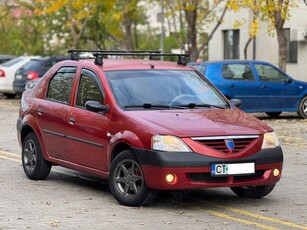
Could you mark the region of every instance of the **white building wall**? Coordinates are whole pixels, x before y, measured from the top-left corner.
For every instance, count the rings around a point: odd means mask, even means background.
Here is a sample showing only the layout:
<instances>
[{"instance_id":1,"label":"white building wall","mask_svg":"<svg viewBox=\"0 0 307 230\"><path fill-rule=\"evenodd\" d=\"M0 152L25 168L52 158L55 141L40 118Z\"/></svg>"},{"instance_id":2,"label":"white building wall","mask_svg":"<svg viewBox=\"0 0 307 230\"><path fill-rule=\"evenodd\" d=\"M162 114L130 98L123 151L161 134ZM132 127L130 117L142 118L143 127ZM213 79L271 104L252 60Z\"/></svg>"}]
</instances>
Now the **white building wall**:
<instances>
[{"instance_id":1,"label":"white building wall","mask_svg":"<svg viewBox=\"0 0 307 230\"><path fill-rule=\"evenodd\" d=\"M236 13L229 11L226 13L223 24L219 27L209 44L209 60L223 60L224 53L223 40L223 30L238 29L233 26L237 20L246 22L239 27L240 31L240 59L244 59L244 47L249 35L249 25L252 20L252 14L249 10L243 9ZM260 25L260 31L257 35L256 40L256 60L266 61L278 66L278 44L276 35L270 37L267 33L267 28L266 24L262 23ZM307 41L298 41L298 63L287 63L287 73L291 76L297 79L307 81ZM284 28L288 28L292 29L303 28L307 31L307 6L301 2L298 8L291 10L291 17L285 24ZM253 59L253 43L250 43L248 51L248 59Z\"/></svg>"}]
</instances>

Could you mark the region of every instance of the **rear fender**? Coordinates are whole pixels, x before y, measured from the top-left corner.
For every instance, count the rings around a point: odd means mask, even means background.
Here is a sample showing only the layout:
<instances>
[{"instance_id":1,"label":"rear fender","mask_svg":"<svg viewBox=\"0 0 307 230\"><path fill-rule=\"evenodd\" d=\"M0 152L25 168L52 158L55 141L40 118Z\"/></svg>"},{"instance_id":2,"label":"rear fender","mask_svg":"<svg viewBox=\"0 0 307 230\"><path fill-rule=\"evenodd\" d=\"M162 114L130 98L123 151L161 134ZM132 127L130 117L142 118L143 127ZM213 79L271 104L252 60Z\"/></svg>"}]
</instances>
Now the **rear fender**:
<instances>
[{"instance_id":1,"label":"rear fender","mask_svg":"<svg viewBox=\"0 0 307 230\"><path fill-rule=\"evenodd\" d=\"M22 120L20 127L20 143L21 147L23 144L24 138L25 140L26 135L32 131L34 132L39 141L40 146L44 157L46 159L50 158L49 157L46 150L44 141L42 137L42 133L35 118L35 117L30 114L27 114Z\"/></svg>"}]
</instances>

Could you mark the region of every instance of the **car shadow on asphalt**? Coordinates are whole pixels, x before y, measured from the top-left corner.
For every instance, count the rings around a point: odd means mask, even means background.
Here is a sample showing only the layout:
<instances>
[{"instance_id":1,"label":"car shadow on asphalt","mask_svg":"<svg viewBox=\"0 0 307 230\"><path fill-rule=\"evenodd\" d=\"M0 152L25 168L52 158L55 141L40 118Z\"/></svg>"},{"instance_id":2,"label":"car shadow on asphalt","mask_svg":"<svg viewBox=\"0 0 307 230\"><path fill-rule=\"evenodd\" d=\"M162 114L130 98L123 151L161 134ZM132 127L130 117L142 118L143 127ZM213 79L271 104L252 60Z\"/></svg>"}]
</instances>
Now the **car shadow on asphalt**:
<instances>
[{"instance_id":1,"label":"car shadow on asphalt","mask_svg":"<svg viewBox=\"0 0 307 230\"><path fill-rule=\"evenodd\" d=\"M271 202L273 203L277 201L271 198L253 199L248 199L239 197L232 193L230 189L226 187L227 188L220 188L198 189L191 190L169 191L159 191L158 195L152 204L148 205L147 208L154 209L158 208L159 209L163 208L170 209L193 209L197 208L204 209L219 209L218 205L240 206L244 205L251 206L260 206L264 205L266 206ZM77 189L82 188L82 190L87 190L98 194L102 197L107 197L113 199L112 195L109 189L108 182L99 178L68 169L60 168L54 168L46 180L50 183L60 183L63 185L72 186ZM118 204L114 198L114 204Z\"/></svg>"},{"instance_id":2,"label":"car shadow on asphalt","mask_svg":"<svg viewBox=\"0 0 307 230\"><path fill-rule=\"evenodd\" d=\"M266 197L261 199L248 199L239 197L232 193L230 189L226 187L227 188L220 188L198 189L192 190L170 191L160 191L159 195L151 207L159 207L164 206L167 208L182 208L187 207L191 208L216 209L220 209L219 205L220 206L240 206L244 205L249 206L262 206L264 203L266 207L271 201L273 203L277 201L273 198Z\"/></svg>"},{"instance_id":3,"label":"car shadow on asphalt","mask_svg":"<svg viewBox=\"0 0 307 230\"><path fill-rule=\"evenodd\" d=\"M68 184L72 186L80 187L84 187L86 189L90 189L94 191L98 191L107 193L111 193L108 186L108 182L99 178L88 175L80 172L67 169L60 167L53 167L53 168L50 174L47 178L46 181L60 182L64 184Z\"/></svg>"},{"instance_id":4,"label":"car shadow on asphalt","mask_svg":"<svg viewBox=\"0 0 307 230\"><path fill-rule=\"evenodd\" d=\"M283 113L277 117L271 117L267 115L264 113L249 113L252 115L261 120L303 120L303 119L299 117L297 113L285 113L287 112Z\"/></svg>"}]
</instances>

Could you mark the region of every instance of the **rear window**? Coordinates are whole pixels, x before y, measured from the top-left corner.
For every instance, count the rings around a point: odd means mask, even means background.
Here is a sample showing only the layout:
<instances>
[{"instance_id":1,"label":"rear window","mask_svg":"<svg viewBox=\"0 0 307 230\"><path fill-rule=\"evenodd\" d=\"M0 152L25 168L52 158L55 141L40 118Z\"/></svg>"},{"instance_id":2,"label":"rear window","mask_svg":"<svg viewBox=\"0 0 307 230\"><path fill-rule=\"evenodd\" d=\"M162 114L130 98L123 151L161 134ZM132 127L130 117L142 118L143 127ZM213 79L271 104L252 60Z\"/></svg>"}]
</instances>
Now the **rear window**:
<instances>
[{"instance_id":1,"label":"rear window","mask_svg":"<svg viewBox=\"0 0 307 230\"><path fill-rule=\"evenodd\" d=\"M38 59L34 59L30 61L23 66L22 69L27 70L25 71L32 70L38 70L42 64L43 62L43 61Z\"/></svg>"},{"instance_id":2,"label":"rear window","mask_svg":"<svg viewBox=\"0 0 307 230\"><path fill-rule=\"evenodd\" d=\"M189 64L189 66L190 66L197 70L203 74L205 73L207 66L205 65L193 64Z\"/></svg>"},{"instance_id":3,"label":"rear window","mask_svg":"<svg viewBox=\"0 0 307 230\"><path fill-rule=\"evenodd\" d=\"M9 61L2 64L2 66L9 67L10 67L18 63L19 62L25 60L22 58L16 58L14 59L13 59Z\"/></svg>"}]
</instances>

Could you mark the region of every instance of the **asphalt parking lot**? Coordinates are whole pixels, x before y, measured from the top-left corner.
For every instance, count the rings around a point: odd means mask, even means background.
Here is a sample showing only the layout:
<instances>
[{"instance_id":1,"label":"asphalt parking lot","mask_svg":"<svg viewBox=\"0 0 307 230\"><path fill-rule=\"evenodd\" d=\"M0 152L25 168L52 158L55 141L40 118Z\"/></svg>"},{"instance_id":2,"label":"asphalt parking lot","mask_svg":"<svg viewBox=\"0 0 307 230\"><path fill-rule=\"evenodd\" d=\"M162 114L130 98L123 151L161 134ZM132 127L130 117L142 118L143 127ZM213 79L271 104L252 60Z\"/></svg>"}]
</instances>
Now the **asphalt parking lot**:
<instances>
[{"instance_id":1,"label":"asphalt parking lot","mask_svg":"<svg viewBox=\"0 0 307 230\"><path fill-rule=\"evenodd\" d=\"M20 157L20 148L17 141L16 132L16 121L18 114L19 99L9 100L0 97L0 230L5 229L156 229L293 229L307 229L307 157L307 120L299 119L296 114L286 113L277 119L272 119L263 114L256 114L257 117L271 125L276 131L281 141L284 153L284 168L281 181L277 184L274 191L265 198L258 200L251 200L239 198L226 188L211 189L177 192L162 192L153 204L146 207L132 208L119 205L110 193L107 183L86 175L58 167L53 167L51 174L45 181L32 181L27 179L22 169Z\"/></svg>"}]
</instances>

